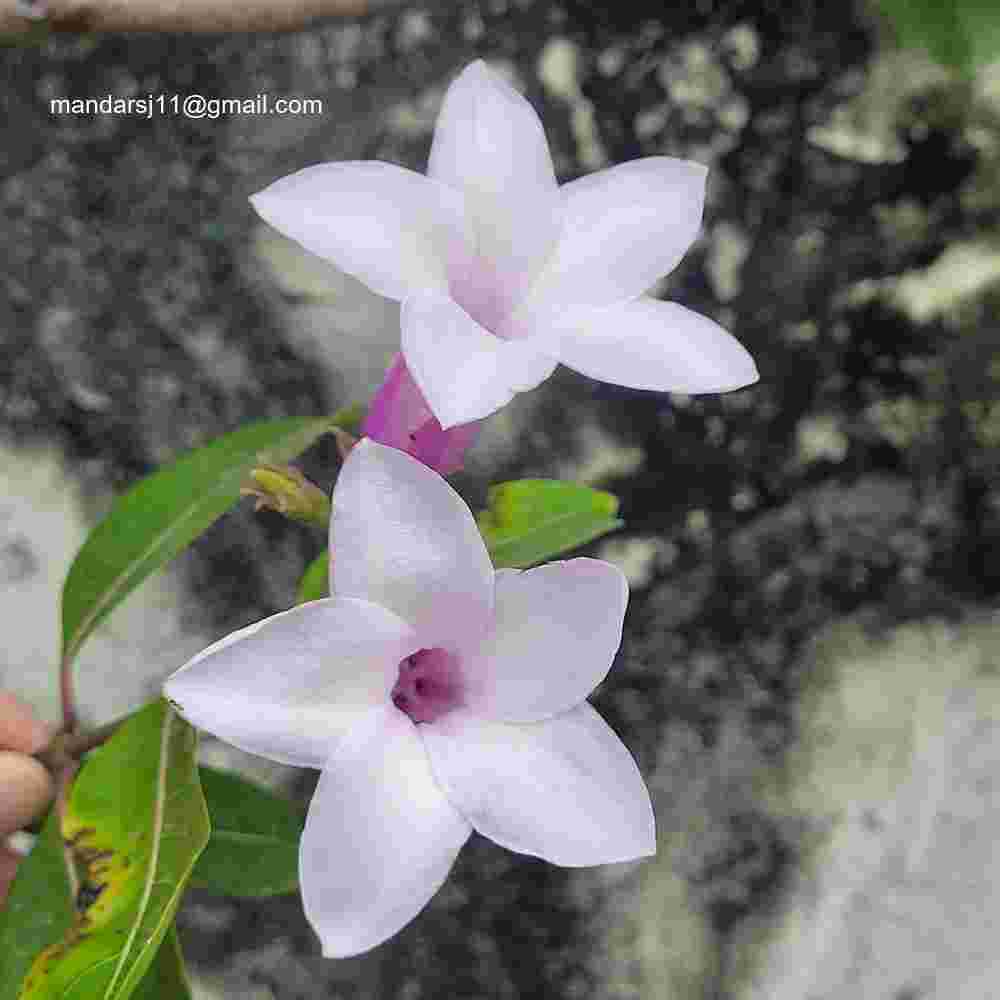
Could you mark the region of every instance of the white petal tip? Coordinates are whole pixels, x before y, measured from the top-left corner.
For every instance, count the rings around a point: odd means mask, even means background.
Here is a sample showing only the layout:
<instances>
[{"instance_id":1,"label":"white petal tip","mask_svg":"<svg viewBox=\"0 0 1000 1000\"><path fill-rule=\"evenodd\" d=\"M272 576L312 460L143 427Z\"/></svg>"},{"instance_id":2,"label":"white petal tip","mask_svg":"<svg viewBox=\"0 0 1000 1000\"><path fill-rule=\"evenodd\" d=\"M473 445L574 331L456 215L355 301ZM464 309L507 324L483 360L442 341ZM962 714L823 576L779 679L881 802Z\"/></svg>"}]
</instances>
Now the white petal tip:
<instances>
[{"instance_id":1,"label":"white petal tip","mask_svg":"<svg viewBox=\"0 0 1000 1000\"><path fill-rule=\"evenodd\" d=\"M436 415L443 430L447 431L464 424L472 423L478 420L483 419L491 414L472 416L468 416L464 413L454 414L450 414L446 411Z\"/></svg>"},{"instance_id":2,"label":"white petal tip","mask_svg":"<svg viewBox=\"0 0 1000 1000\"><path fill-rule=\"evenodd\" d=\"M705 364L702 371L692 374L685 380L688 384L670 388L666 391L681 392L693 395L709 393L713 394L736 391L747 387L759 381L760 374L750 353L730 334L718 327L722 338L715 343L715 357L711 365Z\"/></svg>"},{"instance_id":3,"label":"white petal tip","mask_svg":"<svg viewBox=\"0 0 1000 1000\"><path fill-rule=\"evenodd\" d=\"M641 831L636 831L638 835L631 845L605 863L620 863L637 862L656 856L657 848L655 826L655 819L650 801L648 805L648 815ZM627 840L622 843L623 848Z\"/></svg>"},{"instance_id":4,"label":"white petal tip","mask_svg":"<svg viewBox=\"0 0 1000 1000\"><path fill-rule=\"evenodd\" d=\"M163 685L161 691L162 695L171 703L176 710L182 711L183 685L183 680L178 676L179 671L173 674Z\"/></svg>"},{"instance_id":5,"label":"white petal tip","mask_svg":"<svg viewBox=\"0 0 1000 1000\"><path fill-rule=\"evenodd\" d=\"M643 837L630 848L610 855L607 860L596 862L596 864L612 864L635 863L654 857L657 852L657 848L652 817L650 817L650 829L648 835Z\"/></svg>"},{"instance_id":6,"label":"white petal tip","mask_svg":"<svg viewBox=\"0 0 1000 1000\"><path fill-rule=\"evenodd\" d=\"M486 61L480 58L472 62L461 71L455 79L456 82L460 80L468 80L477 77L486 82L493 83L505 83L497 73L490 69Z\"/></svg>"},{"instance_id":7,"label":"white petal tip","mask_svg":"<svg viewBox=\"0 0 1000 1000\"><path fill-rule=\"evenodd\" d=\"M360 946L355 943L336 941L329 942L321 939L321 952L323 957L327 959L345 959L359 956L373 949L378 944Z\"/></svg>"},{"instance_id":8,"label":"white petal tip","mask_svg":"<svg viewBox=\"0 0 1000 1000\"><path fill-rule=\"evenodd\" d=\"M271 189L273 185L269 185L254 194L249 196L248 200L253 208L263 219L267 220L269 202L271 203L273 196Z\"/></svg>"},{"instance_id":9,"label":"white petal tip","mask_svg":"<svg viewBox=\"0 0 1000 1000\"><path fill-rule=\"evenodd\" d=\"M719 393L735 391L751 386L760 380L760 374L753 360L749 354L744 351L745 357L741 358L739 363L727 366L726 371L720 373L715 380L706 380L706 385L693 390L692 394L711 393Z\"/></svg>"},{"instance_id":10,"label":"white petal tip","mask_svg":"<svg viewBox=\"0 0 1000 1000\"><path fill-rule=\"evenodd\" d=\"M637 846L619 853L610 853L605 857L579 859L575 858L557 859L551 859L551 863L561 867L573 868L592 867L598 867L611 864L622 864L642 862L656 855L657 851L655 843L650 846Z\"/></svg>"}]
</instances>

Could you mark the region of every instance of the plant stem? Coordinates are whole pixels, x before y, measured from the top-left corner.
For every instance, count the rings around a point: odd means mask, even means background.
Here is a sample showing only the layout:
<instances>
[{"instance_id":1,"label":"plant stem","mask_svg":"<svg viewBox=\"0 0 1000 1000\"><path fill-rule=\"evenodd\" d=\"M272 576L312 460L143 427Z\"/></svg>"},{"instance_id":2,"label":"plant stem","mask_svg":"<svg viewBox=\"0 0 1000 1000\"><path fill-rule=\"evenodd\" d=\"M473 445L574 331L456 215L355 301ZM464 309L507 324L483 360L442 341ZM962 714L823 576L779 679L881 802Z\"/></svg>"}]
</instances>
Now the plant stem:
<instances>
[{"instance_id":1,"label":"plant stem","mask_svg":"<svg viewBox=\"0 0 1000 1000\"><path fill-rule=\"evenodd\" d=\"M122 717L88 732L72 732L64 729L57 733L47 746L33 756L46 766L57 778L67 770L68 766L77 764L82 755L102 744L110 737L126 717Z\"/></svg>"},{"instance_id":2,"label":"plant stem","mask_svg":"<svg viewBox=\"0 0 1000 1000\"><path fill-rule=\"evenodd\" d=\"M101 745L109 739L125 719L124 717L87 732L74 733L67 737L65 746L69 755L78 758L83 754Z\"/></svg>"},{"instance_id":3,"label":"plant stem","mask_svg":"<svg viewBox=\"0 0 1000 1000\"><path fill-rule=\"evenodd\" d=\"M358 17L392 6L387 0L295 0L279 3L257 0L238 5L212 0L180 0L167 4L154 0L135 0L127 4L112 0L30 0L17 4L11 0L1 0L0 5L0 35L17 37L26 34L29 28L43 24L52 30L82 35L91 32L199 32L298 31L317 18Z\"/></svg>"},{"instance_id":4,"label":"plant stem","mask_svg":"<svg viewBox=\"0 0 1000 1000\"><path fill-rule=\"evenodd\" d=\"M62 710L64 732L70 733L75 730L78 719L76 711L72 671L72 658L64 656L61 662L60 671L60 694Z\"/></svg>"}]
</instances>

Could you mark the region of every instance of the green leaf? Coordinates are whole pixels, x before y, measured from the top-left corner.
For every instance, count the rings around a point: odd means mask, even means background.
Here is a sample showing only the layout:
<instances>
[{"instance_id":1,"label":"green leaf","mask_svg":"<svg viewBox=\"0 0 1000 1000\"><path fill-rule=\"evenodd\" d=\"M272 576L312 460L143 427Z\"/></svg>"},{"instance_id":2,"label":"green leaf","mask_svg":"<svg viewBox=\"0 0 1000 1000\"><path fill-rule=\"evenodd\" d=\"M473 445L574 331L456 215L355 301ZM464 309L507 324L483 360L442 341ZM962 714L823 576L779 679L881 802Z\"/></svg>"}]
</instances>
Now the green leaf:
<instances>
[{"instance_id":1,"label":"green leaf","mask_svg":"<svg viewBox=\"0 0 1000 1000\"><path fill-rule=\"evenodd\" d=\"M0 1000L18 1000L20 988L35 956L44 948L63 937L71 926L75 914L59 830L58 819L53 809L49 814L29 856L20 863L16 877L5 905L0 905Z\"/></svg>"},{"instance_id":2,"label":"green leaf","mask_svg":"<svg viewBox=\"0 0 1000 1000\"><path fill-rule=\"evenodd\" d=\"M265 463L285 463L310 447L321 435L338 425L341 413L331 418L293 418L252 423L193 451L140 481L114 503L108 515L95 527L72 563L62 593L62 623L63 663L70 662L91 632L126 596L155 571L174 558L238 500L240 487L252 467ZM347 422L353 419L354 409L345 412Z\"/></svg>"},{"instance_id":3,"label":"green leaf","mask_svg":"<svg viewBox=\"0 0 1000 1000\"><path fill-rule=\"evenodd\" d=\"M327 597L329 596L329 550L325 550L315 558L306 569L299 583L297 597L298 604Z\"/></svg>"},{"instance_id":4,"label":"green leaf","mask_svg":"<svg viewBox=\"0 0 1000 1000\"><path fill-rule=\"evenodd\" d=\"M540 563L554 556L576 548L622 526L624 522L616 517L620 502L612 494L573 483L540 479L526 479L499 484L489 490L489 507L477 516L477 521L496 568L508 567L521 568Z\"/></svg>"},{"instance_id":5,"label":"green leaf","mask_svg":"<svg viewBox=\"0 0 1000 1000\"><path fill-rule=\"evenodd\" d=\"M299 843L304 825L304 814L298 806L251 783L237 775L202 766L199 771L208 806L212 829L208 845L196 864L191 884L225 894L248 897L261 897L291 892L298 888L298 861Z\"/></svg>"},{"instance_id":6,"label":"green leaf","mask_svg":"<svg viewBox=\"0 0 1000 1000\"><path fill-rule=\"evenodd\" d=\"M209 837L209 820L195 762L196 732L160 698L125 721L108 742L89 755L73 787L63 821L63 839L71 847L81 878L77 915L64 937L35 957L19 1000L124 1000L133 993L156 958L195 863Z\"/></svg>"},{"instance_id":7,"label":"green leaf","mask_svg":"<svg viewBox=\"0 0 1000 1000\"><path fill-rule=\"evenodd\" d=\"M191 1000L191 992L176 927L172 923L165 936L155 959L132 994L132 1000Z\"/></svg>"},{"instance_id":8,"label":"green leaf","mask_svg":"<svg viewBox=\"0 0 1000 1000\"><path fill-rule=\"evenodd\" d=\"M895 26L901 46L926 49L938 62L972 74L980 67L1000 57L1000 7L995 0L881 0L881 6Z\"/></svg>"}]
</instances>

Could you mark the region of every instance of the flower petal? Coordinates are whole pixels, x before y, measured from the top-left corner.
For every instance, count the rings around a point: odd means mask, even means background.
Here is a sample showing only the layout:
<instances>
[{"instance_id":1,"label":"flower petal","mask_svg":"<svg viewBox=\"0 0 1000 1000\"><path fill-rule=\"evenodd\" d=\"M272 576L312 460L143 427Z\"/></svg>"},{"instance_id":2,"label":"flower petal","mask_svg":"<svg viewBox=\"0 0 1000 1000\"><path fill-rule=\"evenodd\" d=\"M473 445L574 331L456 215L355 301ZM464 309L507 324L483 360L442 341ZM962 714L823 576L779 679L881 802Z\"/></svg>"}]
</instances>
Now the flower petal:
<instances>
[{"instance_id":1,"label":"flower petal","mask_svg":"<svg viewBox=\"0 0 1000 1000\"><path fill-rule=\"evenodd\" d=\"M446 879L458 853L472 831L467 821L451 806L434 779L415 725L402 713L390 706L376 711L350 732L324 769L309 810L300 848L300 882L305 913L321 940L324 957L343 958L365 952L394 935L420 912Z\"/></svg>"},{"instance_id":2,"label":"flower petal","mask_svg":"<svg viewBox=\"0 0 1000 1000\"><path fill-rule=\"evenodd\" d=\"M544 130L538 115L527 100L479 60L467 67L456 79L445 94L430 153L428 176L463 192L478 252L493 265L508 307L518 301L556 241L561 224L562 203Z\"/></svg>"},{"instance_id":3,"label":"flower petal","mask_svg":"<svg viewBox=\"0 0 1000 1000\"><path fill-rule=\"evenodd\" d=\"M587 702L569 711L539 723L513 725L484 720L465 710L453 712L419 730L429 754L433 771L448 798L480 833L511 850L544 858L554 864L572 867L632 860L655 854L655 823L650 798L634 759L609 726Z\"/></svg>"},{"instance_id":4,"label":"flower petal","mask_svg":"<svg viewBox=\"0 0 1000 1000\"><path fill-rule=\"evenodd\" d=\"M493 592L493 567L472 513L458 494L437 474L407 454L365 438L353 448L344 463L333 492L330 543L334 557L331 563L331 593L370 600L390 609L415 628L423 647L454 647L479 638L492 622Z\"/></svg>"},{"instance_id":5,"label":"flower petal","mask_svg":"<svg viewBox=\"0 0 1000 1000\"><path fill-rule=\"evenodd\" d=\"M233 633L204 650L167 680L163 692L190 723L248 752L298 767L320 767L328 757L333 743L373 706L387 703L400 660L417 648L412 630L391 611L367 601L338 596L304 604Z\"/></svg>"},{"instance_id":6,"label":"flower petal","mask_svg":"<svg viewBox=\"0 0 1000 1000\"><path fill-rule=\"evenodd\" d=\"M467 707L482 716L514 722L534 722L578 706L608 673L620 644L629 588L624 574L610 563L588 558L549 563L526 571L506 570L496 571L495 598L495 627L476 651L463 659Z\"/></svg>"},{"instance_id":7,"label":"flower petal","mask_svg":"<svg viewBox=\"0 0 1000 1000\"><path fill-rule=\"evenodd\" d=\"M249 199L266 222L310 251L329 260L379 294L398 301L426 287L447 287L447 262L464 242L465 223L461 195L411 170L378 161L352 161L311 166L280 179Z\"/></svg>"},{"instance_id":8,"label":"flower petal","mask_svg":"<svg viewBox=\"0 0 1000 1000\"><path fill-rule=\"evenodd\" d=\"M574 180L559 189L564 203L564 225L559 243L531 295L531 309L545 313L548 308L569 305L605 306L636 297L645 292L660 278L672 271L697 237L702 219L707 169L699 163L666 157L648 157L623 163Z\"/></svg>"},{"instance_id":9,"label":"flower petal","mask_svg":"<svg viewBox=\"0 0 1000 1000\"><path fill-rule=\"evenodd\" d=\"M722 392L741 388L757 381L759 374L751 356L736 339L712 320L677 303L642 297L636 300L599 310L580 310L566 316L557 350L563 364L583 374L601 381L633 388L686 393Z\"/></svg>"},{"instance_id":10,"label":"flower petal","mask_svg":"<svg viewBox=\"0 0 1000 1000\"><path fill-rule=\"evenodd\" d=\"M527 339L503 340L486 331L449 297L427 294L404 302L401 315L402 348L409 369L431 409L445 429L486 417L502 407L516 394L533 388L550 375L557 365L554 357L540 353L536 345Z\"/></svg>"}]
</instances>

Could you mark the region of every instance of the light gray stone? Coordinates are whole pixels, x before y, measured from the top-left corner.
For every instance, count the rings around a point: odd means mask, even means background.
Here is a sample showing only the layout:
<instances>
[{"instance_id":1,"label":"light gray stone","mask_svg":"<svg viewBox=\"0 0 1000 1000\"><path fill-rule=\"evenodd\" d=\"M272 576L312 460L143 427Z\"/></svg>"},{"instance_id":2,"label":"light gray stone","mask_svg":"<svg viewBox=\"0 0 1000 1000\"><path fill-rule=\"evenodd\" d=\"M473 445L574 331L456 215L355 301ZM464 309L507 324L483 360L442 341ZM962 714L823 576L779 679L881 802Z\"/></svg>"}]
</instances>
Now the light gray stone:
<instances>
[{"instance_id":1,"label":"light gray stone","mask_svg":"<svg viewBox=\"0 0 1000 1000\"><path fill-rule=\"evenodd\" d=\"M28 701L45 719L59 721L60 594L67 570L93 524L76 480L68 473L60 453L50 447L26 450L4 447L0 449L0 587L5 619L4 655L0 663L0 689L11 690ZM83 646L74 670L80 715L90 725L106 722L130 711L156 695L160 681L208 642L207 637L192 633L184 621L185 602L177 577L170 571L153 576L118 607Z\"/></svg>"},{"instance_id":2,"label":"light gray stone","mask_svg":"<svg viewBox=\"0 0 1000 1000\"><path fill-rule=\"evenodd\" d=\"M957 627L931 623L901 627L885 640L872 640L848 624L824 636L806 675L799 716L799 740L783 767L761 778L762 795L774 814L805 822L799 864L788 892L770 915L759 914L742 927L731 943L731 994L739 1000L839 1000L912 996L987 1000L995 996L1000 969L995 943L1000 922L1000 871L996 846L1000 830L1000 681L1000 619Z\"/></svg>"}]
</instances>

